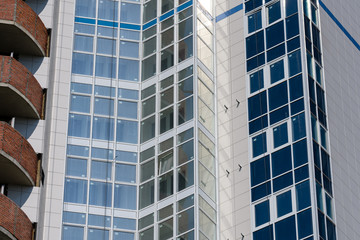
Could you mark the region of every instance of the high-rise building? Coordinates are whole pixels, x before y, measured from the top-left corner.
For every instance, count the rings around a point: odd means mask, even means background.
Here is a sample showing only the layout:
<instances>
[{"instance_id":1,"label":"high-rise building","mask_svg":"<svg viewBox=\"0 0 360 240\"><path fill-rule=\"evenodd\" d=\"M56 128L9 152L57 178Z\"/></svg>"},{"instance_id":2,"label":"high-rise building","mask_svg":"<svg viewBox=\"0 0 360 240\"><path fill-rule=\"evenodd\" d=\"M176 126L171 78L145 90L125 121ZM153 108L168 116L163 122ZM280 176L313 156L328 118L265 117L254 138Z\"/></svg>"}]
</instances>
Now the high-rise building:
<instances>
[{"instance_id":1,"label":"high-rise building","mask_svg":"<svg viewBox=\"0 0 360 240\"><path fill-rule=\"evenodd\" d=\"M355 0L253 0L32 0L0 0L0 239L37 240L244 240L352 240L360 238L359 173L360 107L359 86L360 38L359 2Z\"/></svg>"}]
</instances>

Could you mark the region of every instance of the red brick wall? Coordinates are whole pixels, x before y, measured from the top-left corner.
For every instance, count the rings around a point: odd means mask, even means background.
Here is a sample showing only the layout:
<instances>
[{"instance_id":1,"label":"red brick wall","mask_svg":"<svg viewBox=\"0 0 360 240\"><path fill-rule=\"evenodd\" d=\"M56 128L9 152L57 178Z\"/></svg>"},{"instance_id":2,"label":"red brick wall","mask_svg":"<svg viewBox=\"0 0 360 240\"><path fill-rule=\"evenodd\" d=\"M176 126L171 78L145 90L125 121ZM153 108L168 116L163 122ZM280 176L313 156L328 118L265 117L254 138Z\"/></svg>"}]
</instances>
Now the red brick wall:
<instances>
[{"instance_id":1,"label":"red brick wall","mask_svg":"<svg viewBox=\"0 0 360 240\"><path fill-rule=\"evenodd\" d=\"M28 141L18 132L12 127L8 124L4 122L0 122L0 149L15 159L28 173L34 182L36 182L37 166L37 155Z\"/></svg>"},{"instance_id":2,"label":"red brick wall","mask_svg":"<svg viewBox=\"0 0 360 240\"><path fill-rule=\"evenodd\" d=\"M37 41L40 45L44 52L46 53L47 45L47 41L48 35L47 30L45 26L37 14L22 0L0 0L0 19L14 21L26 29Z\"/></svg>"},{"instance_id":3,"label":"red brick wall","mask_svg":"<svg viewBox=\"0 0 360 240\"><path fill-rule=\"evenodd\" d=\"M32 231L33 227L31 222L23 211L12 201L8 198L2 194L0 194L0 226L4 227L8 231L14 236L15 236L17 240L32 240Z\"/></svg>"},{"instance_id":4,"label":"red brick wall","mask_svg":"<svg viewBox=\"0 0 360 240\"><path fill-rule=\"evenodd\" d=\"M34 106L40 117L42 108L43 93L42 89L40 85L36 79L23 65L14 59L8 56L0 56L0 83L8 83L14 87L24 95Z\"/></svg>"}]
</instances>

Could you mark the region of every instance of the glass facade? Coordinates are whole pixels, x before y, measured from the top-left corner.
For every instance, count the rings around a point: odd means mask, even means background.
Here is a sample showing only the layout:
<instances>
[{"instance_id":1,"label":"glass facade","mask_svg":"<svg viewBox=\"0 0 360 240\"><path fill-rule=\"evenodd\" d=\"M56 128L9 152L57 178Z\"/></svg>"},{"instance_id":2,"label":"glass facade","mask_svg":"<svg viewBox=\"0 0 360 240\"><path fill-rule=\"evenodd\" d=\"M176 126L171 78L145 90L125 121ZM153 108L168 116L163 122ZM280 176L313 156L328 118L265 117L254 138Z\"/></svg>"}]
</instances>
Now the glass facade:
<instances>
[{"instance_id":1,"label":"glass facade","mask_svg":"<svg viewBox=\"0 0 360 240\"><path fill-rule=\"evenodd\" d=\"M332 186L329 147L327 137L327 123L321 49L320 30L318 19L318 4L316 0L308 1L288 0L284 1L268 0L250 0L245 2L245 13L247 30L246 39L246 58L248 89L248 99L249 143L251 147L250 159L252 214L254 219L252 227L252 236L254 240L275 239L336 239L332 200ZM304 22L305 36L300 35L302 24ZM315 203L312 199L316 191Z\"/></svg>"}]
</instances>

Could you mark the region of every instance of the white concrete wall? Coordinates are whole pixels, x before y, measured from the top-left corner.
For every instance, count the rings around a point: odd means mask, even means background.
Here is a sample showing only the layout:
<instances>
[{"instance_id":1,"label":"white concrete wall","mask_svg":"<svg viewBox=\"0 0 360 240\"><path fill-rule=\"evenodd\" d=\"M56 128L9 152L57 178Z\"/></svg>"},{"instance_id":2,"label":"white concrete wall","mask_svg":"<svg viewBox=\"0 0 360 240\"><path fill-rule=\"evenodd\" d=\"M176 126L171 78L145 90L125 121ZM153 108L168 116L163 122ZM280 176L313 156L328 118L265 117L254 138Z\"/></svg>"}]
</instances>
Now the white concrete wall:
<instances>
[{"instance_id":1,"label":"white concrete wall","mask_svg":"<svg viewBox=\"0 0 360 240\"><path fill-rule=\"evenodd\" d=\"M360 239L360 204L360 176L359 172L360 168L360 150L359 146L360 138L360 80L359 82L360 70L359 66L360 60L360 52L340 29L323 9L321 9L321 28L323 48L327 103L332 161L332 166L335 201L337 226L338 240L349 240ZM356 0L345 0L340 2L336 0L322 0L326 5L354 38L360 44L360 18L358 13L360 9L360 1Z\"/></svg>"},{"instance_id":2,"label":"white concrete wall","mask_svg":"<svg viewBox=\"0 0 360 240\"><path fill-rule=\"evenodd\" d=\"M242 239L242 233L246 239L251 239L250 202L249 168L248 159L248 140L246 94L245 65L244 38L243 21L244 15L244 11L242 10L220 21L216 25L217 79L218 126L218 135L219 177L219 211L220 239L229 239L233 240ZM240 4L240 1L230 0L216 0L216 16ZM225 113L224 104L229 108ZM236 99L241 102L238 108ZM238 165L242 166L241 172ZM231 173L227 176L227 170Z\"/></svg>"}]
</instances>

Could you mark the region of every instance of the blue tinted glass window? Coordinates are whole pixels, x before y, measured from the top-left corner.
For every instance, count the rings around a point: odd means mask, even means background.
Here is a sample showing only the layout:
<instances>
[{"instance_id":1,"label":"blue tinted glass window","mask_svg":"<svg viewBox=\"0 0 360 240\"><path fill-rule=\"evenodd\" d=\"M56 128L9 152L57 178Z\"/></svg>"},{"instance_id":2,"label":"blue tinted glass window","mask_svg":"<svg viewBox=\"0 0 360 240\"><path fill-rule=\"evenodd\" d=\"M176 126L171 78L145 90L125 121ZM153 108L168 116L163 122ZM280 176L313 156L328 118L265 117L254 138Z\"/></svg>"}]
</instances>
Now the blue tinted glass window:
<instances>
[{"instance_id":1,"label":"blue tinted glass window","mask_svg":"<svg viewBox=\"0 0 360 240\"><path fill-rule=\"evenodd\" d=\"M93 120L93 138L103 140L110 140L110 141L114 140L114 119L108 118L94 117Z\"/></svg>"},{"instance_id":2,"label":"blue tinted glass window","mask_svg":"<svg viewBox=\"0 0 360 240\"><path fill-rule=\"evenodd\" d=\"M248 33L250 33L262 28L262 24L261 11L259 11L254 13L249 16L248 17Z\"/></svg>"},{"instance_id":3,"label":"blue tinted glass window","mask_svg":"<svg viewBox=\"0 0 360 240\"><path fill-rule=\"evenodd\" d=\"M125 57L129 57L138 58L139 56L139 43L135 42L124 41L120 41L120 56Z\"/></svg>"},{"instance_id":4,"label":"blue tinted glass window","mask_svg":"<svg viewBox=\"0 0 360 240\"><path fill-rule=\"evenodd\" d=\"M281 18L281 10L280 1L277 2L273 4L268 7L268 23L270 24Z\"/></svg>"},{"instance_id":5,"label":"blue tinted glass window","mask_svg":"<svg viewBox=\"0 0 360 240\"><path fill-rule=\"evenodd\" d=\"M254 9L262 5L262 0L250 0L246 2L245 3L245 11L246 13L253 10Z\"/></svg>"},{"instance_id":6,"label":"blue tinted glass window","mask_svg":"<svg viewBox=\"0 0 360 240\"><path fill-rule=\"evenodd\" d=\"M283 107L270 113L270 123L271 125L284 119L288 117L289 117L289 112L288 107L287 105Z\"/></svg>"},{"instance_id":7,"label":"blue tinted glass window","mask_svg":"<svg viewBox=\"0 0 360 240\"><path fill-rule=\"evenodd\" d=\"M121 59L119 59L119 71L118 78L124 80L134 81L138 81L139 75L139 61L135 60Z\"/></svg>"},{"instance_id":8,"label":"blue tinted glass window","mask_svg":"<svg viewBox=\"0 0 360 240\"><path fill-rule=\"evenodd\" d=\"M112 163L99 161L91 161L91 178L101 179L106 180L111 180L112 170Z\"/></svg>"},{"instance_id":9,"label":"blue tinted glass window","mask_svg":"<svg viewBox=\"0 0 360 240\"><path fill-rule=\"evenodd\" d=\"M82 204L86 204L87 196L87 182L86 180L82 180L66 178L65 183L64 198L64 202L77 203Z\"/></svg>"},{"instance_id":10,"label":"blue tinted glass window","mask_svg":"<svg viewBox=\"0 0 360 240\"><path fill-rule=\"evenodd\" d=\"M113 222L113 224L114 228L121 229L136 230L136 221L135 219L121 218L114 217Z\"/></svg>"},{"instance_id":11,"label":"blue tinted glass window","mask_svg":"<svg viewBox=\"0 0 360 240\"><path fill-rule=\"evenodd\" d=\"M137 119L137 103L135 102L122 101L118 101L118 117L123 117L128 118Z\"/></svg>"},{"instance_id":12,"label":"blue tinted glass window","mask_svg":"<svg viewBox=\"0 0 360 240\"><path fill-rule=\"evenodd\" d=\"M265 183L252 189L251 192L252 197L252 201L255 201L268 195L271 194L271 182L269 181Z\"/></svg>"},{"instance_id":13,"label":"blue tinted glass window","mask_svg":"<svg viewBox=\"0 0 360 240\"><path fill-rule=\"evenodd\" d=\"M63 221L69 223L81 224L85 224L86 222L86 214L84 213L80 213L70 212L64 211L63 214Z\"/></svg>"},{"instance_id":14,"label":"blue tinted glass window","mask_svg":"<svg viewBox=\"0 0 360 240\"><path fill-rule=\"evenodd\" d=\"M100 0L98 4L98 18L103 19L117 21L118 19L118 2L111 0Z\"/></svg>"},{"instance_id":15,"label":"blue tinted glass window","mask_svg":"<svg viewBox=\"0 0 360 240\"><path fill-rule=\"evenodd\" d=\"M287 86L287 82L283 82L283 83L277 85L269 89L269 109L270 111L283 105L287 103L288 101Z\"/></svg>"},{"instance_id":16,"label":"blue tinted glass window","mask_svg":"<svg viewBox=\"0 0 360 240\"><path fill-rule=\"evenodd\" d=\"M303 96L303 89L302 80L302 76L301 74L297 76L292 78L289 80L290 92L290 100L292 101L298 98Z\"/></svg>"},{"instance_id":17,"label":"blue tinted glass window","mask_svg":"<svg viewBox=\"0 0 360 240\"><path fill-rule=\"evenodd\" d=\"M294 166L295 167L301 166L302 165L308 162L307 153L307 144L306 139L303 140L298 142L293 145Z\"/></svg>"},{"instance_id":18,"label":"blue tinted glass window","mask_svg":"<svg viewBox=\"0 0 360 240\"><path fill-rule=\"evenodd\" d=\"M292 129L293 141L295 141L306 136L305 116L305 115L306 114L302 113L294 117L292 117Z\"/></svg>"},{"instance_id":19,"label":"blue tinted glass window","mask_svg":"<svg viewBox=\"0 0 360 240\"><path fill-rule=\"evenodd\" d=\"M332 198L327 194L325 194L326 210L327 215L331 218L333 218L333 211L332 202Z\"/></svg>"},{"instance_id":20,"label":"blue tinted glass window","mask_svg":"<svg viewBox=\"0 0 360 240\"><path fill-rule=\"evenodd\" d=\"M87 157L89 156L89 147L80 146L72 145L68 145L67 148L67 154L70 155L80 156Z\"/></svg>"},{"instance_id":21,"label":"blue tinted glass window","mask_svg":"<svg viewBox=\"0 0 360 240\"><path fill-rule=\"evenodd\" d=\"M120 38L134 40L140 40L140 32L136 31L132 31L123 29L120 29Z\"/></svg>"},{"instance_id":22,"label":"blue tinted glass window","mask_svg":"<svg viewBox=\"0 0 360 240\"><path fill-rule=\"evenodd\" d=\"M95 75L101 77L111 78L115 78L116 70L116 58L110 57L100 56L96 56L96 60Z\"/></svg>"},{"instance_id":23,"label":"blue tinted glass window","mask_svg":"<svg viewBox=\"0 0 360 240\"><path fill-rule=\"evenodd\" d=\"M294 115L304 110L304 100L303 98L301 99L296 101L292 103L291 104L291 115Z\"/></svg>"},{"instance_id":24,"label":"blue tinted glass window","mask_svg":"<svg viewBox=\"0 0 360 240\"><path fill-rule=\"evenodd\" d=\"M298 37L295 38L288 41L287 42L287 51L290 52L300 47L300 38Z\"/></svg>"},{"instance_id":25,"label":"blue tinted glass window","mask_svg":"<svg viewBox=\"0 0 360 240\"><path fill-rule=\"evenodd\" d=\"M284 78L284 62L285 61L281 60L275 63L270 65L270 73L271 83L274 83Z\"/></svg>"},{"instance_id":26,"label":"blue tinted glass window","mask_svg":"<svg viewBox=\"0 0 360 240\"><path fill-rule=\"evenodd\" d=\"M285 123L281 125L273 128L273 134L274 148L276 148L288 142L288 138L287 123Z\"/></svg>"},{"instance_id":27,"label":"blue tinted glass window","mask_svg":"<svg viewBox=\"0 0 360 240\"><path fill-rule=\"evenodd\" d=\"M92 92L92 85L88 84L76 83L71 83L71 90L72 94L74 92L80 93L91 94Z\"/></svg>"},{"instance_id":28,"label":"blue tinted glass window","mask_svg":"<svg viewBox=\"0 0 360 240\"><path fill-rule=\"evenodd\" d=\"M277 207L277 217L280 217L285 215L291 212L292 212L292 206L291 191L288 191L284 193L279 195L276 197Z\"/></svg>"},{"instance_id":29,"label":"blue tinted glass window","mask_svg":"<svg viewBox=\"0 0 360 240\"><path fill-rule=\"evenodd\" d=\"M286 33L287 39L289 39L299 34L299 27L298 14L296 14L290 17L286 18Z\"/></svg>"},{"instance_id":30,"label":"blue tinted glass window","mask_svg":"<svg viewBox=\"0 0 360 240\"><path fill-rule=\"evenodd\" d=\"M113 150L98 148L94 148L93 146L91 156L93 158L97 158L104 159L113 160Z\"/></svg>"},{"instance_id":31,"label":"blue tinted glass window","mask_svg":"<svg viewBox=\"0 0 360 240\"><path fill-rule=\"evenodd\" d=\"M320 235L322 239L326 239L326 234L325 219L324 214L318 210L318 219L319 231L319 235Z\"/></svg>"},{"instance_id":32,"label":"blue tinted glass window","mask_svg":"<svg viewBox=\"0 0 360 240\"><path fill-rule=\"evenodd\" d=\"M297 214L298 230L298 235L299 239L301 239L313 233L312 222L312 216L311 209L309 209L307 210Z\"/></svg>"},{"instance_id":33,"label":"blue tinted glass window","mask_svg":"<svg viewBox=\"0 0 360 240\"><path fill-rule=\"evenodd\" d=\"M267 151L266 133L266 132L252 138L252 143L253 157L259 156Z\"/></svg>"},{"instance_id":34,"label":"blue tinted glass window","mask_svg":"<svg viewBox=\"0 0 360 240\"><path fill-rule=\"evenodd\" d=\"M311 202L310 195L310 188L309 181L307 181L296 185L296 194L297 210L299 211L309 206L310 206Z\"/></svg>"},{"instance_id":35,"label":"blue tinted glass window","mask_svg":"<svg viewBox=\"0 0 360 240\"><path fill-rule=\"evenodd\" d=\"M77 0L76 3L75 15L78 16L88 17L95 18L96 10L96 0Z\"/></svg>"},{"instance_id":36,"label":"blue tinted glass window","mask_svg":"<svg viewBox=\"0 0 360 240\"><path fill-rule=\"evenodd\" d=\"M257 56L248 60L247 61L247 71L250 71L256 68L265 64L265 54L261 54Z\"/></svg>"},{"instance_id":37,"label":"blue tinted glass window","mask_svg":"<svg viewBox=\"0 0 360 240\"><path fill-rule=\"evenodd\" d=\"M266 201L256 205L255 208L255 225L256 227L261 225L265 223L270 221L270 213L269 200Z\"/></svg>"},{"instance_id":38,"label":"blue tinted glass window","mask_svg":"<svg viewBox=\"0 0 360 240\"><path fill-rule=\"evenodd\" d=\"M321 150L321 154L322 166L322 170L325 175L329 178L331 179L331 175L330 162L330 158L328 154L322 149Z\"/></svg>"},{"instance_id":39,"label":"blue tinted glass window","mask_svg":"<svg viewBox=\"0 0 360 240\"><path fill-rule=\"evenodd\" d=\"M249 118L249 120L251 120L257 117L266 113L267 111L267 106L266 91L264 91L248 99Z\"/></svg>"},{"instance_id":40,"label":"blue tinted glass window","mask_svg":"<svg viewBox=\"0 0 360 240\"><path fill-rule=\"evenodd\" d=\"M301 181L309 177L309 174L308 165L306 165L296 170L295 171L295 181L296 183Z\"/></svg>"},{"instance_id":41,"label":"blue tinted glass window","mask_svg":"<svg viewBox=\"0 0 360 240\"><path fill-rule=\"evenodd\" d=\"M298 1L296 0L286 0L285 4L286 12L286 16L289 16L297 12L298 7L297 6Z\"/></svg>"},{"instance_id":42,"label":"blue tinted glass window","mask_svg":"<svg viewBox=\"0 0 360 240\"><path fill-rule=\"evenodd\" d=\"M108 240L109 238L109 230L93 229L88 229L88 235L87 240Z\"/></svg>"},{"instance_id":43,"label":"blue tinted glass window","mask_svg":"<svg viewBox=\"0 0 360 240\"><path fill-rule=\"evenodd\" d=\"M271 225L256 231L253 234L253 240L273 240L273 225Z\"/></svg>"},{"instance_id":44,"label":"blue tinted glass window","mask_svg":"<svg viewBox=\"0 0 360 240\"><path fill-rule=\"evenodd\" d=\"M93 75L93 68L94 62L93 55L78 53L73 53L72 66L72 73L77 74L89 75Z\"/></svg>"},{"instance_id":45,"label":"blue tinted glass window","mask_svg":"<svg viewBox=\"0 0 360 240\"><path fill-rule=\"evenodd\" d=\"M251 163L250 167L251 169L251 186L254 186L267 180L270 179L270 169L269 156L266 156L262 158Z\"/></svg>"},{"instance_id":46,"label":"blue tinted glass window","mask_svg":"<svg viewBox=\"0 0 360 240\"><path fill-rule=\"evenodd\" d=\"M84 237L84 229L83 227L79 227L71 226L64 225L62 231L62 240L82 240Z\"/></svg>"},{"instance_id":47,"label":"blue tinted glass window","mask_svg":"<svg viewBox=\"0 0 360 240\"><path fill-rule=\"evenodd\" d=\"M138 4L124 3L124 1L121 5L120 20L121 22L125 22L139 24L140 22L140 5Z\"/></svg>"},{"instance_id":48,"label":"blue tinted glass window","mask_svg":"<svg viewBox=\"0 0 360 240\"><path fill-rule=\"evenodd\" d=\"M117 128L116 132L117 134L116 138L117 142L122 142L136 144L138 140L138 123L134 121L120 120L118 120L117 123Z\"/></svg>"},{"instance_id":49,"label":"blue tinted glass window","mask_svg":"<svg viewBox=\"0 0 360 240\"><path fill-rule=\"evenodd\" d=\"M118 90L118 97L120 98L124 98L128 99L137 100L139 99L139 92L137 90L133 90L120 88Z\"/></svg>"},{"instance_id":50,"label":"blue tinted glass window","mask_svg":"<svg viewBox=\"0 0 360 240\"><path fill-rule=\"evenodd\" d=\"M75 23L74 26L74 32L77 33L94 34L95 32L95 26L91 25L82 24L78 23Z\"/></svg>"},{"instance_id":51,"label":"blue tinted glass window","mask_svg":"<svg viewBox=\"0 0 360 240\"><path fill-rule=\"evenodd\" d=\"M275 192L279 190L283 189L293 184L293 176L292 172L290 172L277 178L273 180L273 192Z\"/></svg>"},{"instance_id":52,"label":"blue tinted glass window","mask_svg":"<svg viewBox=\"0 0 360 240\"><path fill-rule=\"evenodd\" d=\"M272 160L272 171L273 177L277 176L288 171L292 169L292 168L291 147L289 146L287 147L282 149L275 152L271 154Z\"/></svg>"},{"instance_id":53,"label":"blue tinted glass window","mask_svg":"<svg viewBox=\"0 0 360 240\"><path fill-rule=\"evenodd\" d=\"M301 60L301 54L299 50L288 55L289 73L289 77L293 76L302 71Z\"/></svg>"},{"instance_id":54,"label":"blue tinted glass window","mask_svg":"<svg viewBox=\"0 0 360 240\"><path fill-rule=\"evenodd\" d=\"M115 97L115 88L113 87L99 86L95 86L94 92L96 96L102 96Z\"/></svg>"},{"instance_id":55,"label":"blue tinted glass window","mask_svg":"<svg viewBox=\"0 0 360 240\"><path fill-rule=\"evenodd\" d=\"M74 50L89 52L93 52L93 37L80 35L74 35Z\"/></svg>"},{"instance_id":56,"label":"blue tinted glass window","mask_svg":"<svg viewBox=\"0 0 360 240\"><path fill-rule=\"evenodd\" d=\"M109 116L113 116L114 114L114 100L110 99L100 98L95 98L94 105L94 113L97 114L105 115Z\"/></svg>"},{"instance_id":57,"label":"blue tinted glass window","mask_svg":"<svg viewBox=\"0 0 360 240\"><path fill-rule=\"evenodd\" d=\"M69 123L68 134L69 136L80 137L89 138L90 136L90 116L74 114L70 114L69 117Z\"/></svg>"},{"instance_id":58,"label":"blue tinted glass window","mask_svg":"<svg viewBox=\"0 0 360 240\"><path fill-rule=\"evenodd\" d=\"M260 70L252 74L250 74L250 92L252 93L261 89L264 87L263 70L263 69Z\"/></svg>"},{"instance_id":59,"label":"blue tinted glass window","mask_svg":"<svg viewBox=\"0 0 360 240\"><path fill-rule=\"evenodd\" d=\"M260 32L254 34L246 38L246 54L247 58L251 58L251 57L256 55L264 51L264 31L260 31Z\"/></svg>"},{"instance_id":60,"label":"blue tinted glass window","mask_svg":"<svg viewBox=\"0 0 360 240\"><path fill-rule=\"evenodd\" d=\"M103 227L110 227L111 225L111 217L107 216L97 215L89 214L88 217L88 225Z\"/></svg>"},{"instance_id":61,"label":"blue tinted glass window","mask_svg":"<svg viewBox=\"0 0 360 240\"><path fill-rule=\"evenodd\" d=\"M284 26L283 21L280 22L275 24L267 28L266 29L266 48L268 49L284 41Z\"/></svg>"},{"instance_id":62,"label":"blue tinted glass window","mask_svg":"<svg viewBox=\"0 0 360 240\"><path fill-rule=\"evenodd\" d=\"M256 132L268 126L268 119L267 115L264 115L264 116L257 119L249 123L249 134L255 133Z\"/></svg>"},{"instance_id":63,"label":"blue tinted glass window","mask_svg":"<svg viewBox=\"0 0 360 240\"><path fill-rule=\"evenodd\" d=\"M114 231L113 238L113 240L134 240L134 233L124 232L120 232Z\"/></svg>"},{"instance_id":64,"label":"blue tinted glass window","mask_svg":"<svg viewBox=\"0 0 360 240\"><path fill-rule=\"evenodd\" d=\"M296 240L296 233L295 216L292 216L276 223L275 226L275 235L276 240Z\"/></svg>"},{"instance_id":65,"label":"blue tinted glass window","mask_svg":"<svg viewBox=\"0 0 360 240\"><path fill-rule=\"evenodd\" d=\"M336 240L336 229L334 223L333 223L327 218L326 217L327 228L327 232L328 240Z\"/></svg>"},{"instance_id":66,"label":"blue tinted glass window","mask_svg":"<svg viewBox=\"0 0 360 240\"><path fill-rule=\"evenodd\" d=\"M115 186L114 195L114 206L115 208L119 208L135 210L137 201L136 196L136 186L133 186L116 184Z\"/></svg>"},{"instance_id":67,"label":"blue tinted glass window","mask_svg":"<svg viewBox=\"0 0 360 240\"><path fill-rule=\"evenodd\" d=\"M115 181L127 182L134 183L136 182L136 167L135 165L121 164L116 164L115 173Z\"/></svg>"},{"instance_id":68,"label":"blue tinted glass window","mask_svg":"<svg viewBox=\"0 0 360 240\"><path fill-rule=\"evenodd\" d=\"M112 39L101 38L97 38L97 53L107 54L112 55L116 55L116 40Z\"/></svg>"},{"instance_id":69,"label":"blue tinted glass window","mask_svg":"<svg viewBox=\"0 0 360 240\"><path fill-rule=\"evenodd\" d=\"M90 113L90 97L86 96L75 95L71 95L70 111L73 111L86 113Z\"/></svg>"},{"instance_id":70,"label":"blue tinted glass window","mask_svg":"<svg viewBox=\"0 0 360 240\"><path fill-rule=\"evenodd\" d=\"M267 51L267 62L269 62L275 59L284 55L285 53L285 45L284 43L279 45L278 46L271 49Z\"/></svg>"},{"instance_id":71,"label":"blue tinted glass window","mask_svg":"<svg viewBox=\"0 0 360 240\"><path fill-rule=\"evenodd\" d=\"M67 157L66 168L66 175L71 176L86 177L87 175L87 161L86 159L68 158Z\"/></svg>"},{"instance_id":72,"label":"blue tinted glass window","mask_svg":"<svg viewBox=\"0 0 360 240\"><path fill-rule=\"evenodd\" d=\"M121 151L116 151L116 154L115 159L118 161L131 162L136 163L137 161L137 153L133 152Z\"/></svg>"},{"instance_id":73,"label":"blue tinted glass window","mask_svg":"<svg viewBox=\"0 0 360 240\"><path fill-rule=\"evenodd\" d=\"M89 204L92 205L102 206L111 207L112 199L112 184L101 182L92 181L90 182L89 199Z\"/></svg>"}]
</instances>

